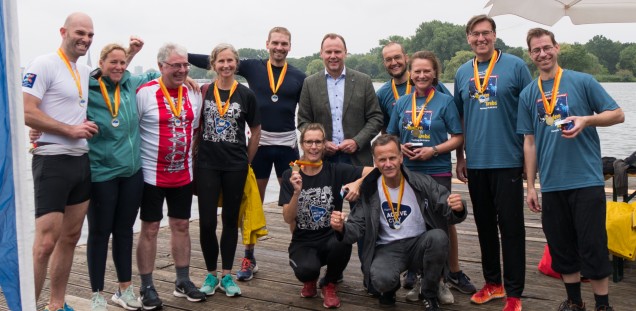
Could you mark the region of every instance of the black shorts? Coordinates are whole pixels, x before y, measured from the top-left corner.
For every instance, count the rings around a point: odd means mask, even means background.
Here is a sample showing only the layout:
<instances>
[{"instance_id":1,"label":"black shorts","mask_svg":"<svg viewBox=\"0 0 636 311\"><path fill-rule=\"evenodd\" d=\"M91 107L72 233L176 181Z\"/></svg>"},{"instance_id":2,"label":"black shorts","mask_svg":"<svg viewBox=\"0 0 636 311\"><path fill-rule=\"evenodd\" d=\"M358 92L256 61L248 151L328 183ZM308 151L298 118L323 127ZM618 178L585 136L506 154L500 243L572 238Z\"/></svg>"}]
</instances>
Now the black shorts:
<instances>
[{"instance_id":1,"label":"black shorts","mask_svg":"<svg viewBox=\"0 0 636 311\"><path fill-rule=\"evenodd\" d=\"M34 155L32 159L32 171L34 183L35 209L35 217L37 218L51 212L59 212L64 213L66 206L78 204L90 200L91 179L89 159L87 153L81 156L61 155Z\"/></svg>"},{"instance_id":2,"label":"black shorts","mask_svg":"<svg viewBox=\"0 0 636 311\"><path fill-rule=\"evenodd\" d=\"M552 269L562 274L570 274L579 272L586 277L593 280L603 279L611 274L611 267L608 256L606 225L606 198L603 186L576 189L542 193L542 221L543 229L547 239L552 260Z\"/></svg>"},{"instance_id":3,"label":"black shorts","mask_svg":"<svg viewBox=\"0 0 636 311\"><path fill-rule=\"evenodd\" d=\"M157 222L162 220L163 216L163 204L165 198L168 209L168 217L179 219L190 219L191 215L192 193L192 182L184 186L175 188L169 188L159 187L144 183L144 187L140 212L140 219L147 222Z\"/></svg>"},{"instance_id":4,"label":"black shorts","mask_svg":"<svg viewBox=\"0 0 636 311\"><path fill-rule=\"evenodd\" d=\"M289 169L289 163L298 159L299 159L299 150L286 146L259 146L256 154L252 162L252 167L255 173L256 179L269 179L272 165L274 165L277 177L281 178L284 171Z\"/></svg>"}]
</instances>

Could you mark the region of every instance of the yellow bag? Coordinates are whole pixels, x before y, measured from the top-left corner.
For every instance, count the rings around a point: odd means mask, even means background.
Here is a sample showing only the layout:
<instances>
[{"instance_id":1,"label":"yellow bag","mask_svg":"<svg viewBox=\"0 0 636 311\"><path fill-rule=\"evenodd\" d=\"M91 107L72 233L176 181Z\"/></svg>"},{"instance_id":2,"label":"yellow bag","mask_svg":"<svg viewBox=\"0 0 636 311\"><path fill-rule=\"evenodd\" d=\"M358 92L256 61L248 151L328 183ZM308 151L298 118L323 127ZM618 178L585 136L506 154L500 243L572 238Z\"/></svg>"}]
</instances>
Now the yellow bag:
<instances>
[{"instance_id":1,"label":"yellow bag","mask_svg":"<svg viewBox=\"0 0 636 311\"><path fill-rule=\"evenodd\" d=\"M636 222L636 202L631 204L622 202L607 201L606 222L606 227L608 239L608 249L612 254L632 261L636 259Z\"/></svg>"},{"instance_id":2,"label":"yellow bag","mask_svg":"<svg viewBox=\"0 0 636 311\"><path fill-rule=\"evenodd\" d=\"M244 190L242 201L240 206L239 219L239 226L242 230L243 240L243 244L256 244L257 238L268 234L262 203L254 172L250 165L249 168Z\"/></svg>"}]
</instances>

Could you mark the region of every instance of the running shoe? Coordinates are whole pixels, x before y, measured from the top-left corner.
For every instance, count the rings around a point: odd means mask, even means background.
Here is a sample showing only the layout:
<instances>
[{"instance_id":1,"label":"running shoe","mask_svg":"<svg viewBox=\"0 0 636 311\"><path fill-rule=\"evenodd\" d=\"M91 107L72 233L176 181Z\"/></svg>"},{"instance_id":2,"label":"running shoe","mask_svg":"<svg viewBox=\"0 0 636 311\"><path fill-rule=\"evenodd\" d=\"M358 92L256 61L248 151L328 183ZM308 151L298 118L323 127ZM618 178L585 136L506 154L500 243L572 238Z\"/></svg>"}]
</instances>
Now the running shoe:
<instances>
[{"instance_id":1,"label":"running shoe","mask_svg":"<svg viewBox=\"0 0 636 311\"><path fill-rule=\"evenodd\" d=\"M111 299L113 302L128 310L137 310L143 307L134 293L132 284L130 285L122 293L119 288L113 295Z\"/></svg>"},{"instance_id":2,"label":"running shoe","mask_svg":"<svg viewBox=\"0 0 636 311\"><path fill-rule=\"evenodd\" d=\"M219 287L219 282L218 278L214 275L210 273L208 273L204 281L202 286L199 290L207 296L210 296L215 294L216 289L220 288Z\"/></svg>"},{"instance_id":3,"label":"running shoe","mask_svg":"<svg viewBox=\"0 0 636 311\"><path fill-rule=\"evenodd\" d=\"M108 311L107 308L107 302L103 296L98 292L94 292L92 295L91 300L91 311Z\"/></svg>"},{"instance_id":4,"label":"running shoe","mask_svg":"<svg viewBox=\"0 0 636 311\"><path fill-rule=\"evenodd\" d=\"M454 302L454 297L447 285L442 281L440 281L438 288L438 293L437 297L440 304L444 305L453 304Z\"/></svg>"},{"instance_id":5,"label":"running shoe","mask_svg":"<svg viewBox=\"0 0 636 311\"><path fill-rule=\"evenodd\" d=\"M332 283L327 283L329 284L324 285L321 290L321 296L323 299L323 306L326 308L339 308L340 306L340 300L337 294L336 284Z\"/></svg>"},{"instance_id":6,"label":"running shoe","mask_svg":"<svg viewBox=\"0 0 636 311\"><path fill-rule=\"evenodd\" d=\"M255 260L244 257L242 261L241 268L236 274L238 282L239 281L248 281L252 279L254 274L258 271L258 267Z\"/></svg>"},{"instance_id":7,"label":"running shoe","mask_svg":"<svg viewBox=\"0 0 636 311\"><path fill-rule=\"evenodd\" d=\"M493 299L504 298L505 294L504 289L502 284L486 283L483 288L476 293L471 297L471 302L477 304L482 304L488 302Z\"/></svg>"},{"instance_id":8,"label":"running shoe","mask_svg":"<svg viewBox=\"0 0 636 311\"><path fill-rule=\"evenodd\" d=\"M462 293L467 294L472 294L477 291L475 286L471 282L469 277L460 270L460 271L453 273L448 273L446 279L448 284L452 288L454 288Z\"/></svg>"},{"instance_id":9,"label":"running shoe","mask_svg":"<svg viewBox=\"0 0 636 311\"><path fill-rule=\"evenodd\" d=\"M583 303L580 304L582 305L578 305L569 300L566 300L562 302L558 309L558 311L586 311L585 304Z\"/></svg>"},{"instance_id":10,"label":"running shoe","mask_svg":"<svg viewBox=\"0 0 636 311\"><path fill-rule=\"evenodd\" d=\"M504 305L503 311L521 311L522 309L522 304L520 298L516 297L507 297L506 300L505 307Z\"/></svg>"},{"instance_id":11,"label":"running shoe","mask_svg":"<svg viewBox=\"0 0 636 311\"><path fill-rule=\"evenodd\" d=\"M237 284L234 281L231 275L232 274L228 274L222 277L219 289L225 292L227 297L234 297L241 296L241 291Z\"/></svg>"},{"instance_id":12,"label":"running shoe","mask_svg":"<svg viewBox=\"0 0 636 311\"><path fill-rule=\"evenodd\" d=\"M175 282L175 290L173 291L173 295L181 298L185 298L189 301L194 302L200 302L206 300L206 294L198 290L191 280L186 281L178 283L179 282Z\"/></svg>"},{"instance_id":13,"label":"running shoe","mask_svg":"<svg viewBox=\"0 0 636 311\"><path fill-rule=\"evenodd\" d=\"M148 286L145 288L141 287L139 299L142 304L142 308L145 310L153 310L157 308L161 308L163 304L162 303L154 286Z\"/></svg>"},{"instance_id":14,"label":"running shoe","mask_svg":"<svg viewBox=\"0 0 636 311\"><path fill-rule=\"evenodd\" d=\"M440 311L439 304L437 298L423 298L422 301L424 306L424 310L429 311Z\"/></svg>"},{"instance_id":15,"label":"running shoe","mask_svg":"<svg viewBox=\"0 0 636 311\"><path fill-rule=\"evenodd\" d=\"M303 287L301 291L300 296L304 298L310 298L315 297L318 295L317 290L317 285L315 279L314 281L310 281L306 282L303 283Z\"/></svg>"}]
</instances>

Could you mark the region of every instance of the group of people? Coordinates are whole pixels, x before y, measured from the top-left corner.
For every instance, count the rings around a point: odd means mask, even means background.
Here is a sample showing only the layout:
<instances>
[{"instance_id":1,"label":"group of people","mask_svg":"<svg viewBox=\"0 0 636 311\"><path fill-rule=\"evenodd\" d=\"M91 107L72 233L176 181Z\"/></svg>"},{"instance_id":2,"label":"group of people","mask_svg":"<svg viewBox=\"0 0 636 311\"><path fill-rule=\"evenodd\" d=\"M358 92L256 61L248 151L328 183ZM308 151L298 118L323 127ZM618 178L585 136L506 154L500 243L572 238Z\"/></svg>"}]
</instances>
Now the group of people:
<instances>
[{"instance_id":1,"label":"group of people","mask_svg":"<svg viewBox=\"0 0 636 311\"><path fill-rule=\"evenodd\" d=\"M399 287L411 288L405 299L423 302L426 311L440 310L439 305L455 302L449 287L471 296L470 301L478 305L505 296L504 311L522 311L521 297L525 284L524 173L528 181L527 204L533 212L540 212L555 271L562 274L567 297L558 310L586 310L580 294L580 273L590 279L595 296L595 310L612 310L608 296L609 265L605 227L605 205L599 141L595 128L624 122L623 111L592 76L561 68L558 64L559 46L550 30L535 28L527 32L528 53L541 74L534 82L523 60L495 48L496 25L492 17L476 15L467 22L465 38L476 56L457 70L453 95L439 80L441 67L434 53L422 50L409 56L399 43L391 42L382 49L383 62L391 79L376 92L368 75L345 67L347 51L344 37L334 33L325 34L319 50L325 70L308 77L285 61L291 47L291 32L280 26L270 30L266 43L269 59L241 59L232 44L218 44L210 55L190 54L178 44L164 44L156 55L160 74L132 75L125 69L144 43L133 36L127 49L115 43L103 47L97 71L76 62L90 47L94 33L92 19L84 13L72 13L59 30L63 40L57 52L36 58L26 69L23 84L25 123L34 130L33 168L36 211L36 235L33 249L36 298L40 295L49 269L51 293L46 310L71 311L64 298L73 256L84 217L88 216L89 233L87 255L92 292L92 310L105 311L104 278L109 236L119 285L111 301L129 310L161 308L162 303L153 282L159 227L166 201L171 237L171 251L176 272L174 295L198 303L219 290L232 297L242 294L231 272L238 240L239 210L248 173L253 167L262 201L273 165L281 187L279 203L292 233L288 262L302 286L300 297L316 297L320 288L325 309L342 305L336 291L356 242L366 288L383 305L394 305ZM467 182L480 244L484 285L479 291L459 266L458 235L454 225L466 219L466 205L459 194L451 194L452 166L450 152L457 153L456 177ZM193 192L198 195L201 247L207 271L199 288L191 281L189 223ZM141 287L137 298L132 286L132 227L138 214L142 224L136 254ZM248 282L258 270L253 243L248 245L235 279ZM201 89L187 76L191 64L216 71L216 80ZM217 238L217 206L222 206L222 235ZM537 171L541 177L542 205L534 185ZM248 81L249 88L235 81L237 73ZM344 200L350 201L350 212L343 211ZM217 272L219 252L221 256L221 273Z\"/></svg>"}]
</instances>

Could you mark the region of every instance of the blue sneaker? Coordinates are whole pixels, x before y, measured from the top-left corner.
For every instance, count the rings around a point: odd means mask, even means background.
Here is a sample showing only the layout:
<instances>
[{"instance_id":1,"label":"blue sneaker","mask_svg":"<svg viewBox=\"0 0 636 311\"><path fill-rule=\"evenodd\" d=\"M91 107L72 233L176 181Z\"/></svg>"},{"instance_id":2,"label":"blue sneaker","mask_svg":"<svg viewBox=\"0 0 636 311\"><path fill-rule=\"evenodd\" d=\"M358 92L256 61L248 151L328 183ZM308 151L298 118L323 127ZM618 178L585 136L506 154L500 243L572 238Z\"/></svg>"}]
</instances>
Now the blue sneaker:
<instances>
[{"instance_id":1,"label":"blue sneaker","mask_svg":"<svg viewBox=\"0 0 636 311\"><path fill-rule=\"evenodd\" d=\"M67 304L66 303L65 301L64 306L64 311L74 311L74 309Z\"/></svg>"},{"instance_id":2,"label":"blue sneaker","mask_svg":"<svg viewBox=\"0 0 636 311\"><path fill-rule=\"evenodd\" d=\"M210 296L215 294L216 289L220 288L219 287L219 282L218 278L214 275L210 273L208 273L205 279L201 288L200 287L200 291L206 294L206 296Z\"/></svg>"},{"instance_id":3,"label":"blue sneaker","mask_svg":"<svg viewBox=\"0 0 636 311\"><path fill-rule=\"evenodd\" d=\"M225 292L228 297L234 297L239 296L241 295L241 291L237 284L234 281L231 275L232 274L227 274L221 279L221 283L220 284L219 289Z\"/></svg>"},{"instance_id":4,"label":"blue sneaker","mask_svg":"<svg viewBox=\"0 0 636 311\"><path fill-rule=\"evenodd\" d=\"M241 269L236 273L237 279L237 280L242 281L248 281L252 279L254 274L258 271L258 267L255 260L250 258L244 257L242 261Z\"/></svg>"}]
</instances>

